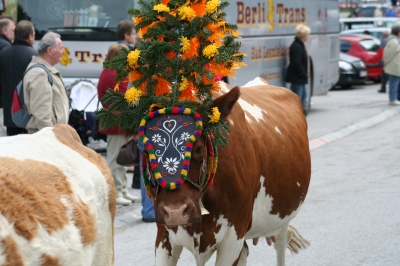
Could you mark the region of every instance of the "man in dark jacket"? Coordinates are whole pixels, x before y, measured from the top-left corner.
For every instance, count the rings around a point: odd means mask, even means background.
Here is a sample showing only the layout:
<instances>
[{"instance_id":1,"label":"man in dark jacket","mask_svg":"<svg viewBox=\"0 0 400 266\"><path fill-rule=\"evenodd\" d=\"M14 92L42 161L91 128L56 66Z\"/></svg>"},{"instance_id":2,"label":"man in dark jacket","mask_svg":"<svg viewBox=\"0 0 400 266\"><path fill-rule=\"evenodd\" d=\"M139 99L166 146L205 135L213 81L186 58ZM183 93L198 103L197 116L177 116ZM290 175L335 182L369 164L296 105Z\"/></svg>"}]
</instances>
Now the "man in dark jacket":
<instances>
[{"instance_id":1,"label":"man in dark jacket","mask_svg":"<svg viewBox=\"0 0 400 266\"><path fill-rule=\"evenodd\" d=\"M14 33L15 25L14 21L11 17L4 15L0 15L0 51L5 48L11 46L11 42L13 41L14 37ZM0 90L0 137L6 135L6 130L4 126L3 115L3 106L1 92Z\"/></svg>"},{"instance_id":2,"label":"man in dark jacket","mask_svg":"<svg viewBox=\"0 0 400 266\"><path fill-rule=\"evenodd\" d=\"M35 32L33 24L28 21L20 21L15 28L15 41L10 47L3 49L0 53L0 87L4 109L4 124L7 128L7 135L10 136L25 133L27 133L26 129L17 127L13 122L11 116L11 108L14 90L16 86L22 79L25 71L33 56L38 54L37 50L33 48Z\"/></svg>"}]
</instances>

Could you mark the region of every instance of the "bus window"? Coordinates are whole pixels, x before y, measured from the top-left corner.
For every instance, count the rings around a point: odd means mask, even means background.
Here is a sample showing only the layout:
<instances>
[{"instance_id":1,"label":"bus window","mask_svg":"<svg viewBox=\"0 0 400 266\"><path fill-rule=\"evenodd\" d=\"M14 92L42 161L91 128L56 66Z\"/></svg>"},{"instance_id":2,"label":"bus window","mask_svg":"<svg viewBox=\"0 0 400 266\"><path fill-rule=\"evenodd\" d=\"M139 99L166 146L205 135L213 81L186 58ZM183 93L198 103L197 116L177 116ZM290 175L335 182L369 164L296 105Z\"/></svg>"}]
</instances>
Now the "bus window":
<instances>
[{"instance_id":1,"label":"bus window","mask_svg":"<svg viewBox=\"0 0 400 266\"><path fill-rule=\"evenodd\" d=\"M29 20L34 24L36 33L36 39L40 39L47 31L54 31L61 35L63 40L80 40L85 39L92 40L116 40L115 33L118 22L127 19L131 19L131 17L127 12L128 8L134 7L134 0L90 0L38 0L34 1L19 1L22 16L18 17L18 20Z\"/></svg>"}]
</instances>

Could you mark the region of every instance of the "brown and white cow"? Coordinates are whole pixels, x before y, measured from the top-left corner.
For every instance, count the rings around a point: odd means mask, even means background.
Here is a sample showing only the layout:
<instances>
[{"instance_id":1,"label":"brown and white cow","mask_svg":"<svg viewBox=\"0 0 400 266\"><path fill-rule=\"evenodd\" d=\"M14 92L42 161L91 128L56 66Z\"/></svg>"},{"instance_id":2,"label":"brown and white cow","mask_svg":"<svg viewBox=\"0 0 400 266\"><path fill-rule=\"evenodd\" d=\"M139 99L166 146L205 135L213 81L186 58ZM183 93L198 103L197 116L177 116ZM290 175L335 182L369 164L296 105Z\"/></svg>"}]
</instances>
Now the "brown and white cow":
<instances>
[{"instance_id":1,"label":"brown and white cow","mask_svg":"<svg viewBox=\"0 0 400 266\"><path fill-rule=\"evenodd\" d=\"M216 250L216 265L245 265L249 251L245 239L253 239L255 244L258 238L265 237L267 241L276 240L275 247L277 254L278 265L285 265L285 251L288 246L289 235L296 233L288 224L296 215L307 194L311 172L311 165L306 120L298 96L284 88L272 86L260 80L246 87L224 88L225 94L215 99L214 106L218 107L222 118L230 124L229 145L218 150L219 156L218 166L213 185L202 194L195 182L199 182L203 160L207 154L203 138L198 139L193 146L188 176L192 181L187 180L181 188L168 191L158 186L155 205L158 232L155 244L156 265L176 265L183 247L192 252L198 265L204 265ZM201 216L200 198L209 214ZM305 243L297 242L300 247Z\"/></svg>"},{"instance_id":2,"label":"brown and white cow","mask_svg":"<svg viewBox=\"0 0 400 266\"><path fill-rule=\"evenodd\" d=\"M75 130L67 125L55 125L54 128L46 128L32 135L24 135L0 138L0 265L11 265L15 266L32 265L62 266L81 265L113 265L114 261L113 237L114 233L113 223L115 215L115 190L113 181L110 171L102 157L91 149L83 146Z\"/></svg>"}]
</instances>

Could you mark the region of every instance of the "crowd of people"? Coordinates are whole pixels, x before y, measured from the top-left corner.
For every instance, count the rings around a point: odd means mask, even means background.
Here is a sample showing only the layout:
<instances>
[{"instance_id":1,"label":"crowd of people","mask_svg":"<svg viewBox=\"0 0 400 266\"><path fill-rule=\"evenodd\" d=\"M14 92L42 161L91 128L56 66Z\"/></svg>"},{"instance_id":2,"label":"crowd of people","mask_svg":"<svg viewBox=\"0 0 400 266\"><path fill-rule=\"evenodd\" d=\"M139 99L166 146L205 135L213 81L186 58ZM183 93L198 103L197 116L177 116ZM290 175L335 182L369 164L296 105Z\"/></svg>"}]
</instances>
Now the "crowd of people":
<instances>
[{"instance_id":1,"label":"crowd of people","mask_svg":"<svg viewBox=\"0 0 400 266\"><path fill-rule=\"evenodd\" d=\"M60 62L65 51L60 35L53 32L46 33L38 43L37 49L33 48L35 37L34 25L29 21L22 20L17 23L11 16L0 16L0 136L12 136L20 134L32 134L46 127L50 127L56 124L67 124L70 110L70 103L61 74L54 66ZM127 168L116 163L116 158L120 148L129 140L124 137L121 129L117 127L104 132L107 136L107 150L106 161L112 173L116 190L116 202L120 205L128 205L140 199L128 193L127 175ZM117 30L117 43L111 45L108 50L106 60L110 60L117 55L122 47L133 48L138 42L134 21L129 20L119 22ZM23 79L24 102L31 117L25 128L20 128L14 124L11 115L11 109L15 87ZM115 84L114 78L116 74L115 70L103 69L98 81L98 96L100 101L108 88L114 88ZM146 222L155 222L155 214L152 200L147 196L141 180L142 220ZM121 94L126 91L128 83L123 81L119 86ZM135 178L141 178L140 171L135 171ZM48 73L52 76L52 83L49 82ZM44 67L30 67L39 64ZM139 145L142 152L144 145Z\"/></svg>"}]
</instances>

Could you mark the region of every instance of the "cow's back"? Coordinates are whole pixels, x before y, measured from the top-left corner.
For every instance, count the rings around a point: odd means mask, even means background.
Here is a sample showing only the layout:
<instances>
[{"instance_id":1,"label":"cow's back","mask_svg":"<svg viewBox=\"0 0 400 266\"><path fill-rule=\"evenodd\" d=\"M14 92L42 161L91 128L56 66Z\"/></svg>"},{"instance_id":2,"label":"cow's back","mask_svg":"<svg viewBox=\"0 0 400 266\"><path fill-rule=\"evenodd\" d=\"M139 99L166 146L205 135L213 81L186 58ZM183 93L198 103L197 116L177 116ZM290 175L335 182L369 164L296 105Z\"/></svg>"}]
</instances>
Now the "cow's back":
<instances>
[{"instance_id":1,"label":"cow's back","mask_svg":"<svg viewBox=\"0 0 400 266\"><path fill-rule=\"evenodd\" d=\"M33 135L0 138L0 265L113 265L113 221L115 214L115 192L111 174L106 164L100 155L82 145L76 132L70 127L66 125L57 125L53 128L46 128Z\"/></svg>"}]
</instances>

